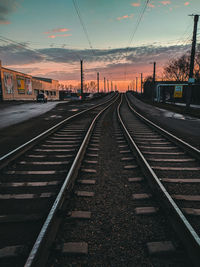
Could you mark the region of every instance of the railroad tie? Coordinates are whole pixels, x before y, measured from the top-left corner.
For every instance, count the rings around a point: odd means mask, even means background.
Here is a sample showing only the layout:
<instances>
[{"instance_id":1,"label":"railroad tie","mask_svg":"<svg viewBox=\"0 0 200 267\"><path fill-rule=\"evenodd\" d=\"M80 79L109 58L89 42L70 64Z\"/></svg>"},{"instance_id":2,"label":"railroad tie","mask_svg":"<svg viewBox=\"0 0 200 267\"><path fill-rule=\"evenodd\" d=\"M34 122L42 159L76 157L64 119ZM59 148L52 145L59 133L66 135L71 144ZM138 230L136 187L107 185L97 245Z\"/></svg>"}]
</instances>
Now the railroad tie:
<instances>
[{"instance_id":1,"label":"railroad tie","mask_svg":"<svg viewBox=\"0 0 200 267\"><path fill-rule=\"evenodd\" d=\"M191 178L187 179L188 178L160 178L161 181L169 183L200 183L200 178L194 178L196 179Z\"/></svg>"},{"instance_id":2,"label":"railroad tie","mask_svg":"<svg viewBox=\"0 0 200 267\"><path fill-rule=\"evenodd\" d=\"M82 180L78 180L77 183L87 185L92 185L96 184L96 180L88 179L84 179Z\"/></svg>"},{"instance_id":3,"label":"railroad tie","mask_svg":"<svg viewBox=\"0 0 200 267\"><path fill-rule=\"evenodd\" d=\"M91 217L91 212L89 211L72 211L68 213L69 218L72 219L90 219Z\"/></svg>"},{"instance_id":4,"label":"railroad tie","mask_svg":"<svg viewBox=\"0 0 200 267\"><path fill-rule=\"evenodd\" d=\"M134 160L134 158L132 157L124 157L120 159L122 160L120 161L127 161Z\"/></svg>"},{"instance_id":5,"label":"railroad tie","mask_svg":"<svg viewBox=\"0 0 200 267\"><path fill-rule=\"evenodd\" d=\"M147 247L149 255L154 256L166 254L164 255L168 254L167 255L175 252L176 250L172 242L170 241L160 241L158 242L151 242L147 243Z\"/></svg>"},{"instance_id":6,"label":"railroad tie","mask_svg":"<svg viewBox=\"0 0 200 267\"><path fill-rule=\"evenodd\" d=\"M93 169L88 169L85 168L81 169L81 172L88 173L97 173L97 171Z\"/></svg>"},{"instance_id":7,"label":"railroad tie","mask_svg":"<svg viewBox=\"0 0 200 267\"><path fill-rule=\"evenodd\" d=\"M134 177L132 178L128 178L128 181L131 182L139 182L143 181L143 178L141 177Z\"/></svg>"},{"instance_id":8,"label":"railroad tie","mask_svg":"<svg viewBox=\"0 0 200 267\"><path fill-rule=\"evenodd\" d=\"M132 194L132 198L135 200L142 200L151 198L153 196L150 194L145 193L141 193L139 194Z\"/></svg>"},{"instance_id":9,"label":"railroad tie","mask_svg":"<svg viewBox=\"0 0 200 267\"><path fill-rule=\"evenodd\" d=\"M157 207L138 207L136 208L135 209L135 213L138 215L152 215L156 213L157 213L158 209Z\"/></svg>"},{"instance_id":10,"label":"railroad tie","mask_svg":"<svg viewBox=\"0 0 200 267\"><path fill-rule=\"evenodd\" d=\"M93 197L94 196L94 192L82 191L75 191L75 193L77 196L84 197Z\"/></svg>"},{"instance_id":11,"label":"railroad tie","mask_svg":"<svg viewBox=\"0 0 200 267\"><path fill-rule=\"evenodd\" d=\"M183 212L188 215L196 216L200 216L200 209L190 208L182 208Z\"/></svg>"},{"instance_id":12,"label":"railroad tie","mask_svg":"<svg viewBox=\"0 0 200 267\"><path fill-rule=\"evenodd\" d=\"M19 256L19 255L24 253L26 249L24 246L20 245L16 245L14 246L8 246L0 249L0 258L15 257Z\"/></svg>"},{"instance_id":13,"label":"railroad tie","mask_svg":"<svg viewBox=\"0 0 200 267\"><path fill-rule=\"evenodd\" d=\"M124 169L127 170L132 170L137 168L139 166L137 165L128 165L124 166Z\"/></svg>"},{"instance_id":14,"label":"railroad tie","mask_svg":"<svg viewBox=\"0 0 200 267\"><path fill-rule=\"evenodd\" d=\"M63 244L61 252L64 254L70 254L87 255L88 253L88 244L85 242L68 242Z\"/></svg>"}]
</instances>

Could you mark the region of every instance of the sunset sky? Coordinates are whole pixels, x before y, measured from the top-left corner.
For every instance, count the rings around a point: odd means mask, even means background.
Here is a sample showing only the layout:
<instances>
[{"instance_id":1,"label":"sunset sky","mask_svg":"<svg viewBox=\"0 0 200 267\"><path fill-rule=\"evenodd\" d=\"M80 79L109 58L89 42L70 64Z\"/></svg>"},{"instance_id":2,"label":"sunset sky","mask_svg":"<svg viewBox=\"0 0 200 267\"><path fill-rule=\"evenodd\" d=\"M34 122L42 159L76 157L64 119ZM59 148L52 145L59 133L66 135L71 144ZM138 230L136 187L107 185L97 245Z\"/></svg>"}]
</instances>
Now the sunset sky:
<instances>
[{"instance_id":1,"label":"sunset sky","mask_svg":"<svg viewBox=\"0 0 200 267\"><path fill-rule=\"evenodd\" d=\"M84 60L85 82L96 80L96 73L99 72L101 81L105 77L117 85L120 90L126 90L128 84L135 80L142 72L144 78L152 74L153 62L157 61L157 77L162 78L162 69L172 57L176 57L190 50L193 27L193 18L188 14L200 14L200 0L193 0L149 1L143 16L141 16L146 2L145 0L74 0L79 9L79 18L72 0L0 0L0 57L3 66L29 74L56 79L65 84L73 84L77 85L80 81L80 59ZM200 38L200 26L198 26L198 41Z\"/></svg>"}]
</instances>

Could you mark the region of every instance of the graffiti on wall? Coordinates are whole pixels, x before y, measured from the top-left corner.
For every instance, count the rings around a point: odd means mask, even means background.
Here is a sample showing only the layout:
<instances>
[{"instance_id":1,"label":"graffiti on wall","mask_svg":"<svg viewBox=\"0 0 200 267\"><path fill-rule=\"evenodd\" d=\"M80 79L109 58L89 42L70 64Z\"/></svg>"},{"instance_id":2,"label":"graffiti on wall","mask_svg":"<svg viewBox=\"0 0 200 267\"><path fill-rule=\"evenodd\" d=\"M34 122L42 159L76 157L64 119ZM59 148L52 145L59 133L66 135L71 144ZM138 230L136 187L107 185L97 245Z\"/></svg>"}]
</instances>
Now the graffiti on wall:
<instances>
[{"instance_id":1,"label":"graffiti on wall","mask_svg":"<svg viewBox=\"0 0 200 267\"><path fill-rule=\"evenodd\" d=\"M14 92L14 85L13 74L5 72L4 73L4 80L5 92L8 94L13 94Z\"/></svg>"},{"instance_id":2,"label":"graffiti on wall","mask_svg":"<svg viewBox=\"0 0 200 267\"><path fill-rule=\"evenodd\" d=\"M17 76L17 85L18 93L21 94L25 94L25 79L23 77Z\"/></svg>"},{"instance_id":3,"label":"graffiti on wall","mask_svg":"<svg viewBox=\"0 0 200 267\"><path fill-rule=\"evenodd\" d=\"M31 95L32 93L32 83L31 79L26 78L25 82L26 80L26 91L28 95Z\"/></svg>"}]
</instances>

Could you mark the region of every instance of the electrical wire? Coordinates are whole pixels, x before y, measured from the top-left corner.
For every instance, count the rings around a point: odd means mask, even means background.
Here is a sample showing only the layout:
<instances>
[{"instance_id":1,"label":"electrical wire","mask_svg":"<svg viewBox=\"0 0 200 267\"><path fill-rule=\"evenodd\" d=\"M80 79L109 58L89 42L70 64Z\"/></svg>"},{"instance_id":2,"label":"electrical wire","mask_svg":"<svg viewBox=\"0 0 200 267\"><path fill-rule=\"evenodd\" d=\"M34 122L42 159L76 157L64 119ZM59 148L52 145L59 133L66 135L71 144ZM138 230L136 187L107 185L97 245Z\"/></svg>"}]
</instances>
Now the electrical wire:
<instances>
[{"instance_id":1,"label":"electrical wire","mask_svg":"<svg viewBox=\"0 0 200 267\"><path fill-rule=\"evenodd\" d=\"M95 56L94 50L90 39L89 36L87 29L82 18L78 4L77 4L76 0L72 0L74 7L78 16L79 20L81 24L87 40L90 48L94 56Z\"/></svg>"},{"instance_id":2,"label":"electrical wire","mask_svg":"<svg viewBox=\"0 0 200 267\"><path fill-rule=\"evenodd\" d=\"M145 12L148 4L150 1L151 0L146 0L140 13L135 27L130 37L125 53L127 59L128 51L130 50L130 46L134 38L138 28ZM126 82L127 69L127 65L126 63L124 70L124 78Z\"/></svg>"},{"instance_id":3,"label":"electrical wire","mask_svg":"<svg viewBox=\"0 0 200 267\"><path fill-rule=\"evenodd\" d=\"M148 4L150 0L146 0L146 1L141 12L137 22L134 31L133 29L133 34L132 32L127 48L128 46L128 49L131 44L136 33L140 23L144 14Z\"/></svg>"}]
</instances>

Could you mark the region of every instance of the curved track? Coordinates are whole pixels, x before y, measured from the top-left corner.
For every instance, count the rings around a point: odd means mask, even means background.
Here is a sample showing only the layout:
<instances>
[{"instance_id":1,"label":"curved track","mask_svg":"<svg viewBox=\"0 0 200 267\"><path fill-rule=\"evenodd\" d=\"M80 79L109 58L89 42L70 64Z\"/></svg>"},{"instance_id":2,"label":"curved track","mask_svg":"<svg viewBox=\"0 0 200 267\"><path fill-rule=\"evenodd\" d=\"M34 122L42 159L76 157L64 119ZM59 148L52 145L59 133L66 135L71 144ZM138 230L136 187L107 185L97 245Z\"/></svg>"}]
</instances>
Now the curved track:
<instances>
[{"instance_id":1,"label":"curved track","mask_svg":"<svg viewBox=\"0 0 200 267\"><path fill-rule=\"evenodd\" d=\"M5 266L23 266L26 261L25 266L41 266L45 261L47 254L49 244L53 241L53 237L56 233L56 228L59 222L59 214L62 210L63 204L71 189L82 160L95 124L102 112L115 102L117 97L115 97L110 100L102 104L97 105L89 109L71 117L63 121L11 152L1 158L1 173L0 196L1 207L0 208L0 220L1 226L0 231L1 235L0 246L0 265ZM35 245L33 245L36 239ZM32 246L33 248L30 254Z\"/></svg>"},{"instance_id":2,"label":"curved track","mask_svg":"<svg viewBox=\"0 0 200 267\"><path fill-rule=\"evenodd\" d=\"M130 146L136 155L146 177L153 191L153 194L157 196L161 202L160 206L167 214L175 230L178 234L189 254L194 264L198 266L200 258L200 240L199 236L200 232L199 224L200 206L200 166L199 162L200 156L200 151L152 123L136 112L126 97L122 101L118 111L119 120L122 126L125 135Z\"/></svg>"},{"instance_id":3,"label":"curved track","mask_svg":"<svg viewBox=\"0 0 200 267\"><path fill-rule=\"evenodd\" d=\"M145 180L145 176L143 170L143 165L140 165L132 150L129 138L126 139L117 118L117 107L120 103L116 103L113 107L105 112L94 131L93 135L91 139L90 147L95 149L95 157L91 161L91 156L88 150L85 159L81 166L77 181L74 186L74 191L65 210L64 218L57 235L54 248L51 253L47 266L185 266L186 263L189 267L190 262L184 250L164 213L159 207L159 204L153 194ZM123 114L125 118L129 117L129 113L126 109ZM167 244L167 251L158 251L159 247L166 249ZM152 249L155 245L157 249L155 254ZM124 101L122 108L128 107Z\"/></svg>"}]
</instances>

